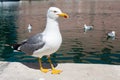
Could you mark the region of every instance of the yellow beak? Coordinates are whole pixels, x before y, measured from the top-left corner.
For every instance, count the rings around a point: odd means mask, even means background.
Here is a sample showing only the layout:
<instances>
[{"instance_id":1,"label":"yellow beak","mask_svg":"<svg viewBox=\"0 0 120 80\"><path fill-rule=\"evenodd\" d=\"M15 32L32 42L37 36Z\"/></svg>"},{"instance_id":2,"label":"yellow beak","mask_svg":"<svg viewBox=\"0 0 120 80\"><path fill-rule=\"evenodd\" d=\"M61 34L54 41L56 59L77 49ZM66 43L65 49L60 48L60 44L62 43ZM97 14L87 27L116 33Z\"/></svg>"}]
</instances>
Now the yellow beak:
<instances>
[{"instance_id":1,"label":"yellow beak","mask_svg":"<svg viewBox=\"0 0 120 80\"><path fill-rule=\"evenodd\" d=\"M60 17L69 18L68 14L64 13L58 14Z\"/></svg>"}]
</instances>

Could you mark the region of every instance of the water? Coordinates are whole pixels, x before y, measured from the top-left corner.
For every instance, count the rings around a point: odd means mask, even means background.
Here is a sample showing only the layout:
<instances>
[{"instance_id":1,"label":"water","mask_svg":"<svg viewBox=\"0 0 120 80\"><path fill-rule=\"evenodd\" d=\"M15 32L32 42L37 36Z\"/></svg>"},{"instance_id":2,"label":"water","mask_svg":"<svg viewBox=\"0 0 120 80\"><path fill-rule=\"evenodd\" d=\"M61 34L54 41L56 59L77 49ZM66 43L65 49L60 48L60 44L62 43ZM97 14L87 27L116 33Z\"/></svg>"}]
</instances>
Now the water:
<instances>
[{"instance_id":1,"label":"water","mask_svg":"<svg viewBox=\"0 0 120 80\"><path fill-rule=\"evenodd\" d=\"M23 53L19 52L13 52L11 48L7 46L4 45L7 44L11 44L22 41L23 40L35 34L44 30L45 23L46 19L46 13L47 9L51 6L56 6L62 9L62 11L67 13L71 16L70 17L69 19L59 19L60 27L63 38L63 42L61 47L57 52L52 55L51 56L52 60L59 63L87 63L108 64L120 64L120 36L119 32L120 10L120 6L119 8L120 1L106 1L102 0L104 1L91 0L93 1L85 0L62 0L58 1L50 0L51 1L43 0L39 1L31 1L15 2L11 3L3 2L5 3L0 3L0 60L10 61L29 62L37 62L36 58L30 57L32 56L27 56ZM108 39L110 40L106 40L106 33L110 31L112 30L116 31L116 39L114 40ZM83 25L85 24L94 26L94 29L85 33L84 34ZM32 32L30 34L27 30L28 24L32 24L33 28ZM61 4L65 4L62 7Z\"/></svg>"},{"instance_id":2,"label":"water","mask_svg":"<svg viewBox=\"0 0 120 80\"><path fill-rule=\"evenodd\" d=\"M17 4L15 2L11 3L5 2L7 3L2 2L4 3L0 3L0 58L1 56L0 60L5 60L13 55L9 53L13 52L12 51L10 47L5 47L5 44L12 44L16 42L17 38L16 39L17 34L16 29L17 27L15 22L17 18L17 10L16 12L17 6L16 8Z\"/></svg>"}]
</instances>

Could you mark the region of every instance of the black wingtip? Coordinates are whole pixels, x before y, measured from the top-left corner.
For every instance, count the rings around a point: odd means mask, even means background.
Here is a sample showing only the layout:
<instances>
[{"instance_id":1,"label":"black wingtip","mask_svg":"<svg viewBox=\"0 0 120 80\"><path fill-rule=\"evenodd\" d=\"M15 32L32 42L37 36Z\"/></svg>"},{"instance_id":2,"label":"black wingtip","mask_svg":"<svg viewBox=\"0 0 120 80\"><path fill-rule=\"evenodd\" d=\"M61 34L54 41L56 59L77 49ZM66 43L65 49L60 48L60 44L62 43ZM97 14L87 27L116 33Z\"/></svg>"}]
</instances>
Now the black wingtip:
<instances>
[{"instance_id":1,"label":"black wingtip","mask_svg":"<svg viewBox=\"0 0 120 80\"><path fill-rule=\"evenodd\" d=\"M17 49L22 45L20 44L5 44L5 46L9 46L14 50L21 51Z\"/></svg>"},{"instance_id":2,"label":"black wingtip","mask_svg":"<svg viewBox=\"0 0 120 80\"><path fill-rule=\"evenodd\" d=\"M12 47L14 50L18 50L18 48L19 48L21 44L13 44Z\"/></svg>"}]
</instances>

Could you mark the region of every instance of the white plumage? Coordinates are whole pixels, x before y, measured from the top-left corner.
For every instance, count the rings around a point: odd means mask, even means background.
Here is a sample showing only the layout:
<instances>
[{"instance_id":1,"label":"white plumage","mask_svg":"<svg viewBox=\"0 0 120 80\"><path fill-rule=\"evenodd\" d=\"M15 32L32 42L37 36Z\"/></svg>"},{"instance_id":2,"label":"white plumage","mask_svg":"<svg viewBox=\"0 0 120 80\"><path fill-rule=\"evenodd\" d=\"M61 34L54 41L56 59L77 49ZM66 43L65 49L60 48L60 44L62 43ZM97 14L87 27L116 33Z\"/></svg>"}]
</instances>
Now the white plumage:
<instances>
[{"instance_id":1,"label":"white plumage","mask_svg":"<svg viewBox=\"0 0 120 80\"><path fill-rule=\"evenodd\" d=\"M112 31L108 33L108 36L111 37L115 37L115 31Z\"/></svg>"},{"instance_id":2,"label":"white plumage","mask_svg":"<svg viewBox=\"0 0 120 80\"><path fill-rule=\"evenodd\" d=\"M27 30L28 28L28 32L31 33L32 29L32 25L30 24L29 23Z\"/></svg>"},{"instance_id":3,"label":"white plumage","mask_svg":"<svg viewBox=\"0 0 120 80\"><path fill-rule=\"evenodd\" d=\"M35 51L34 50L33 56L43 57L41 56L45 55L49 55L57 51L59 48L62 42L62 37L59 29L59 25L57 19L59 16L59 14L62 14L62 11L58 8L54 7L50 7L52 8L49 8L47 15L47 22L45 30L42 32L43 38L43 40L45 43L44 47Z\"/></svg>"},{"instance_id":4,"label":"white plumage","mask_svg":"<svg viewBox=\"0 0 120 80\"><path fill-rule=\"evenodd\" d=\"M115 36L115 31L112 31L107 34L107 39L112 38L110 39L114 40L116 35Z\"/></svg>"},{"instance_id":5,"label":"white plumage","mask_svg":"<svg viewBox=\"0 0 120 80\"><path fill-rule=\"evenodd\" d=\"M85 23L84 26L84 32L88 31L93 29L93 26L87 26Z\"/></svg>"}]
</instances>

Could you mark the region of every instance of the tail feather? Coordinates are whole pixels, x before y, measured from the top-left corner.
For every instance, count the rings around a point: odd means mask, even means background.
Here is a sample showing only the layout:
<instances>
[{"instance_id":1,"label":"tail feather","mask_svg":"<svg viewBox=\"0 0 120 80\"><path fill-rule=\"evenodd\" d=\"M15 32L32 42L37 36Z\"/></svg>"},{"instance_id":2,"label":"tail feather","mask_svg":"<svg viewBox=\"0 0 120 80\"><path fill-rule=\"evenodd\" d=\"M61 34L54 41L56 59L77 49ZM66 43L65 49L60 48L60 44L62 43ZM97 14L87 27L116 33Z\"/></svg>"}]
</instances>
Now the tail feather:
<instances>
[{"instance_id":1,"label":"tail feather","mask_svg":"<svg viewBox=\"0 0 120 80\"><path fill-rule=\"evenodd\" d=\"M25 41L24 39L21 43L11 44L5 44L5 46L9 46L15 51L21 51L20 48L20 46L26 43L27 42L27 38Z\"/></svg>"},{"instance_id":2,"label":"tail feather","mask_svg":"<svg viewBox=\"0 0 120 80\"><path fill-rule=\"evenodd\" d=\"M10 46L13 50L18 51L20 51L19 47L23 44L5 44L5 46Z\"/></svg>"},{"instance_id":3,"label":"tail feather","mask_svg":"<svg viewBox=\"0 0 120 80\"><path fill-rule=\"evenodd\" d=\"M20 48L21 44L13 44L12 47L14 50L20 51L19 46Z\"/></svg>"}]
</instances>

